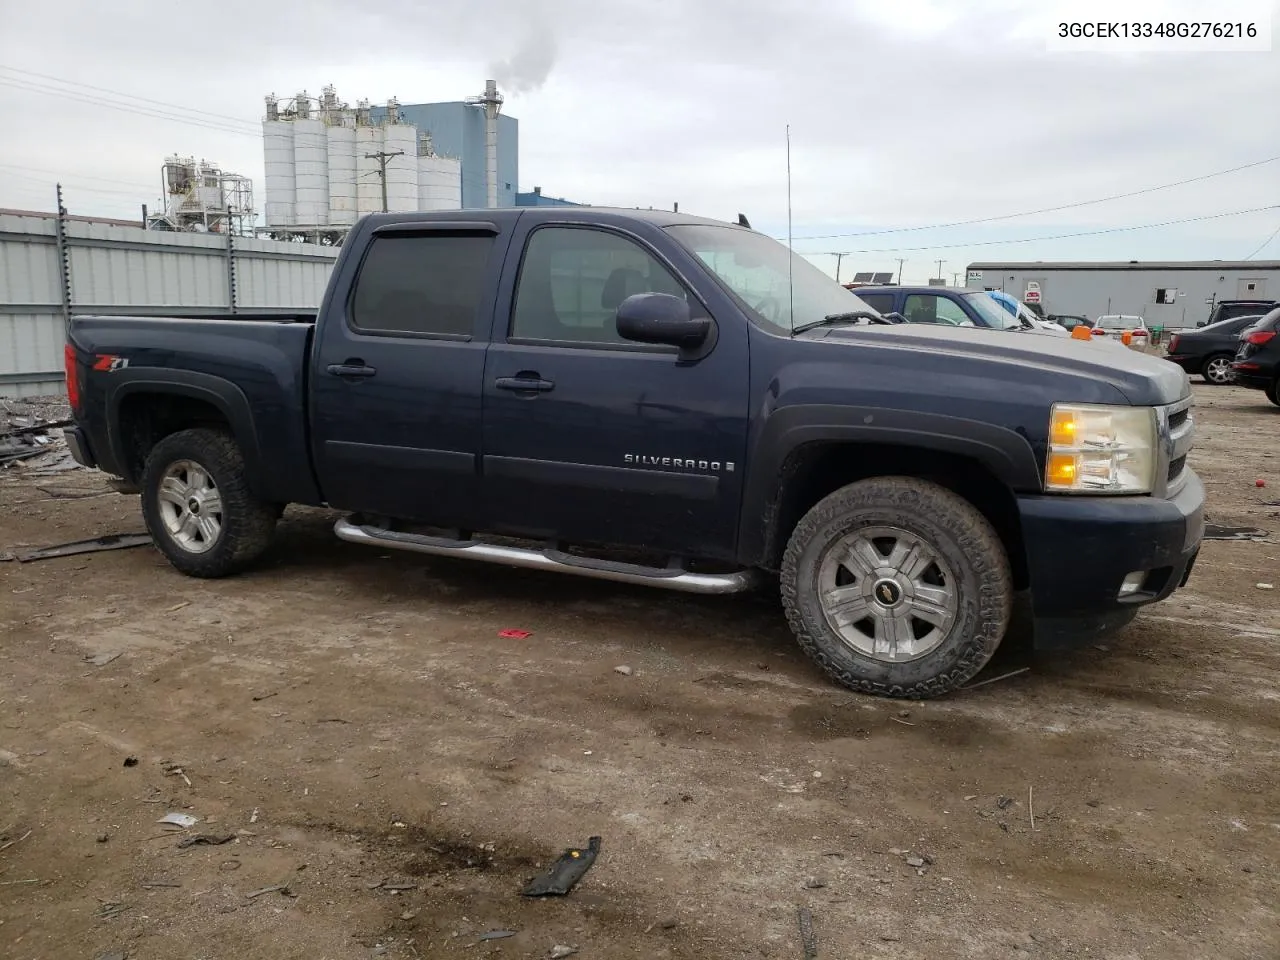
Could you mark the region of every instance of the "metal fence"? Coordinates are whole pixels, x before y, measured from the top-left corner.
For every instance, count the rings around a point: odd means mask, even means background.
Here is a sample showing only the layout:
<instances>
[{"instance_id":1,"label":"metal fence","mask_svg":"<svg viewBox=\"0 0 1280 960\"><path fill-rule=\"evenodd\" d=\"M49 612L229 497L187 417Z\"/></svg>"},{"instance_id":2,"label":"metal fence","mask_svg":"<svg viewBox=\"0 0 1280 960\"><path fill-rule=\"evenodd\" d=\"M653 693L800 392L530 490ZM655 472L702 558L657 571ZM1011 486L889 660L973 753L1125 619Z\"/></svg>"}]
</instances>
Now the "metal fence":
<instances>
[{"instance_id":1,"label":"metal fence","mask_svg":"<svg viewBox=\"0 0 1280 960\"><path fill-rule=\"evenodd\" d=\"M70 218L63 213L56 215L0 215L0 396L14 397L59 394L64 390L62 353L66 320L76 314L151 316L234 315L241 312L284 314L317 309L338 252L336 248L216 234L172 233Z\"/></svg>"}]
</instances>

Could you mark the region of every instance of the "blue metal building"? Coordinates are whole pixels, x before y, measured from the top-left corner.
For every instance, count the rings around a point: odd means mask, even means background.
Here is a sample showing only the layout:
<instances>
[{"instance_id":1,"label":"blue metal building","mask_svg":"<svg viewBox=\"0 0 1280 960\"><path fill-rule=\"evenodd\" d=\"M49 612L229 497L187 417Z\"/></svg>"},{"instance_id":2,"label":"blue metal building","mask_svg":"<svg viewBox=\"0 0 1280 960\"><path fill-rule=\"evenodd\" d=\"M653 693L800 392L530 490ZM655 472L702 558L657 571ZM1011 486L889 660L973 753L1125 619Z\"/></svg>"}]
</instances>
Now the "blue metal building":
<instances>
[{"instance_id":1,"label":"blue metal building","mask_svg":"<svg viewBox=\"0 0 1280 960\"><path fill-rule=\"evenodd\" d=\"M402 120L431 135L434 151L440 155L456 157L461 161L462 203L463 208L484 208L487 202L485 140L485 115L482 107L464 102L443 102L426 104L400 104L399 111ZM498 207L517 206L518 162L518 121L514 117L498 114L497 163L498 172L497 195ZM370 110L372 123L381 123L386 114L386 106L374 106Z\"/></svg>"},{"instance_id":2,"label":"blue metal building","mask_svg":"<svg viewBox=\"0 0 1280 960\"><path fill-rule=\"evenodd\" d=\"M582 206L583 204L561 198L547 196L542 193L541 187L535 186L531 192L520 192L515 195L515 206L520 207L574 206Z\"/></svg>"}]
</instances>

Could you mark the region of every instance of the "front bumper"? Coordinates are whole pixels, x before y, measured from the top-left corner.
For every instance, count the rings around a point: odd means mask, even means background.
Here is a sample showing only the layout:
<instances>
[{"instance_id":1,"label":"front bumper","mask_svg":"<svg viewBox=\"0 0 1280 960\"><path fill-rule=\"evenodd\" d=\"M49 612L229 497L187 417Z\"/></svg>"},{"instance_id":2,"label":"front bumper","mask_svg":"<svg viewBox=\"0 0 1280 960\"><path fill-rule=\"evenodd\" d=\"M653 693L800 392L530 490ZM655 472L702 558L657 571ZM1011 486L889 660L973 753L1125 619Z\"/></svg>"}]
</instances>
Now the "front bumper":
<instances>
[{"instance_id":1,"label":"front bumper","mask_svg":"<svg viewBox=\"0 0 1280 960\"><path fill-rule=\"evenodd\" d=\"M1174 497L1104 497L1036 495L1017 499L1027 557L1037 647L1057 647L1091 641L1130 621L1140 606L1163 600L1187 582L1204 533L1204 486L1192 470L1186 469L1184 485ZM1127 576L1140 570L1146 573L1138 592L1120 596L1121 584Z\"/></svg>"}]
</instances>

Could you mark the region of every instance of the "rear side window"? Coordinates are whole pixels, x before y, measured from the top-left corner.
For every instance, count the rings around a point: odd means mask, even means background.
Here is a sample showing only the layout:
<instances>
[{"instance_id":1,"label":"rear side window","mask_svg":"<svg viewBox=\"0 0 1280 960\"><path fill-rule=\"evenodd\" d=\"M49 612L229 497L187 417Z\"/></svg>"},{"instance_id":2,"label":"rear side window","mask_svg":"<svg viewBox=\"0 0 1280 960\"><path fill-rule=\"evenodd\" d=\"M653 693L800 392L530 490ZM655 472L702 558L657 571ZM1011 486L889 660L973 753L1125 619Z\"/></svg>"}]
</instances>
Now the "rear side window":
<instances>
[{"instance_id":1,"label":"rear side window","mask_svg":"<svg viewBox=\"0 0 1280 960\"><path fill-rule=\"evenodd\" d=\"M357 276L352 304L352 323L361 331L395 334L470 336L474 331L493 239L490 235L376 236Z\"/></svg>"},{"instance_id":2,"label":"rear side window","mask_svg":"<svg viewBox=\"0 0 1280 960\"><path fill-rule=\"evenodd\" d=\"M894 299L892 294L884 293L861 293L855 289L854 292L858 295L860 299L874 310L882 314L892 312Z\"/></svg>"}]
</instances>

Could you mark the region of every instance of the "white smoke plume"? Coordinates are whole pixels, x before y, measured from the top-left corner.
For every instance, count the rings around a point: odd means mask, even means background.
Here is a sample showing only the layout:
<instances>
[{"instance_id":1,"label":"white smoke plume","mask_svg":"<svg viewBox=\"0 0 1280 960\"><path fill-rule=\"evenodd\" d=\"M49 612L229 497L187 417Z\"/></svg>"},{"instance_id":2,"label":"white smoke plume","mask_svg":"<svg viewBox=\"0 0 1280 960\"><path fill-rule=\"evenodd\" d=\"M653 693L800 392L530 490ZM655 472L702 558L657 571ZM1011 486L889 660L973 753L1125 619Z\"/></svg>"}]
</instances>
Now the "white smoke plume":
<instances>
[{"instance_id":1,"label":"white smoke plume","mask_svg":"<svg viewBox=\"0 0 1280 960\"><path fill-rule=\"evenodd\" d=\"M531 24L514 53L508 58L491 63L489 67L490 76L497 81L500 90L516 94L532 93L542 87L553 69L557 51L555 37L546 24Z\"/></svg>"}]
</instances>

